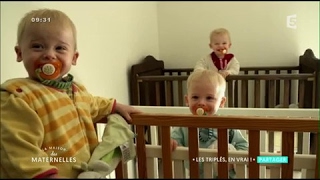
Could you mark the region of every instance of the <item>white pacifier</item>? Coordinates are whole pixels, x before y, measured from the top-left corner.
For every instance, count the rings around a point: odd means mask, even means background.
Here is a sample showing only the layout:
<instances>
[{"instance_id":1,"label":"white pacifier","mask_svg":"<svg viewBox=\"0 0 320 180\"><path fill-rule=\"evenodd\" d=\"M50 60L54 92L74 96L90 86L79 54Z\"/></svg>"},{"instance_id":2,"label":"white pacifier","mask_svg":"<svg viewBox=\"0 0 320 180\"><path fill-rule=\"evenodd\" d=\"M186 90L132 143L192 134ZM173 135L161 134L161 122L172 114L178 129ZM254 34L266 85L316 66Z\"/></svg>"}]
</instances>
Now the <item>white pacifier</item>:
<instances>
[{"instance_id":1,"label":"white pacifier","mask_svg":"<svg viewBox=\"0 0 320 180\"><path fill-rule=\"evenodd\" d=\"M199 108L196 110L196 114L199 115L204 115L205 113L204 109L203 108Z\"/></svg>"},{"instance_id":2,"label":"white pacifier","mask_svg":"<svg viewBox=\"0 0 320 180\"><path fill-rule=\"evenodd\" d=\"M44 74L49 76L55 73L56 69L54 65L52 64L47 64L43 65L42 69L41 69Z\"/></svg>"}]
</instances>

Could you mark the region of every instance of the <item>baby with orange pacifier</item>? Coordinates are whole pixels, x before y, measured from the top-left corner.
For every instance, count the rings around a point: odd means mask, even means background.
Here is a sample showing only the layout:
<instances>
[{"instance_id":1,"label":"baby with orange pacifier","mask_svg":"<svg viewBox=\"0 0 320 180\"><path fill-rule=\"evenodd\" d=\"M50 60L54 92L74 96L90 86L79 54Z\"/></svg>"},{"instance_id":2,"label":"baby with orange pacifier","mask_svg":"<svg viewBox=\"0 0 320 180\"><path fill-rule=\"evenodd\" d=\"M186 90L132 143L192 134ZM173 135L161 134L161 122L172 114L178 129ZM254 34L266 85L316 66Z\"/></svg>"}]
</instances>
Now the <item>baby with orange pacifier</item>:
<instances>
[{"instance_id":1,"label":"baby with orange pacifier","mask_svg":"<svg viewBox=\"0 0 320 180\"><path fill-rule=\"evenodd\" d=\"M228 30L224 28L220 28L213 30L210 34L210 41L209 46L212 51L212 52L206 55L196 62L194 69L209 69L218 72L225 78L230 75L235 75L239 74L240 70L240 64L235 55L229 52L229 48L230 49L232 44L231 42L231 38L230 34Z\"/></svg>"},{"instance_id":2,"label":"baby with orange pacifier","mask_svg":"<svg viewBox=\"0 0 320 180\"><path fill-rule=\"evenodd\" d=\"M201 69L197 69L188 77L187 84L187 93L185 96L186 105L189 107L190 112L194 115L201 115L212 116L216 114L219 108L223 107L226 101L225 93L226 87L226 81L220 74L216 72L211 70ZM218 136L217 135L217 129L209 127L202 127L198 129L199 147L200 148L216 149L217 147ZM188 147L188 128L184 127L173 127L171 134L171 143L172 151L174 151L177 146L181 146ZM230 129L229 132L229 149L240 150L248 150L248 143L246 139L242 136L240 130ZM236 174L234 166L230 163L229 170L229 177L234 178ZM200 164L200 178L203 178L203 164ZM185 162L185 166L188 170L189 166L188 162ZM217 170L218 169L214 168L215 176L216 177Z\"/></svg>"}]
</instances>

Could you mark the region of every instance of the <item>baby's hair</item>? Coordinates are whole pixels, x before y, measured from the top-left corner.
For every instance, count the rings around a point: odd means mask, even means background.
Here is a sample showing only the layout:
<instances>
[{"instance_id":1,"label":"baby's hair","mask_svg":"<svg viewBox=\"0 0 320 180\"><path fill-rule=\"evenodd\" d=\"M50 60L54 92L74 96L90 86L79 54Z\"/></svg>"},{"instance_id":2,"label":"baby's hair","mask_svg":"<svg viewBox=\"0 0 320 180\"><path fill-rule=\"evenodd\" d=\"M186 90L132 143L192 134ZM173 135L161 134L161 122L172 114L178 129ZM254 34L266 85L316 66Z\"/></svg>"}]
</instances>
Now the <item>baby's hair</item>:
<instances>
[{"instance_id":1,"label":"baby's hair","mask_svg":"<svg viewBox=\"0 0 320 180\"><path fill-rule=\"evenodd\" d=\"M71 28L73 34L75 45L75 49L77 49L77 35L76 28L74 24L70 18L63 12L58 10L52 9L39 9L37 10L33 10L25 14L25 15L20 21L18 26L17 37L17 45L21 45L20 44L23 38L23 36L27 29L35 25L40 28L46 27L53 28ZM41 19L42 21L38 20Z\"/></svg>"},{"instance_id":2,"label":"baby's hair","mask_svg":"<svg viewBox=\"0 0 320 180\"><path fill-rule=\"evenodd\" d=\"M193 82L202 79L206 78L210 80L210 82L215 83L216 83L218 90L219 95L224 96L225 94L226 86L226 82L225 78L224 78L218 73L214 71L205 69L196 69L190 74L187 80L187 92Z\"/></svg>"},{"instance_id":3,"label":"baby's hair","mask_svg":"<svg viewBox=\"0 0 320 180\"><path fill-rule=\"evenodd\" d=\"M214 36L221 35L227 35L229 39L230 43L231 41L231 39L230 34L228 30L224 28L220 28L213 30L210 34L210 42Z\"/></svg>"}]
</instances>

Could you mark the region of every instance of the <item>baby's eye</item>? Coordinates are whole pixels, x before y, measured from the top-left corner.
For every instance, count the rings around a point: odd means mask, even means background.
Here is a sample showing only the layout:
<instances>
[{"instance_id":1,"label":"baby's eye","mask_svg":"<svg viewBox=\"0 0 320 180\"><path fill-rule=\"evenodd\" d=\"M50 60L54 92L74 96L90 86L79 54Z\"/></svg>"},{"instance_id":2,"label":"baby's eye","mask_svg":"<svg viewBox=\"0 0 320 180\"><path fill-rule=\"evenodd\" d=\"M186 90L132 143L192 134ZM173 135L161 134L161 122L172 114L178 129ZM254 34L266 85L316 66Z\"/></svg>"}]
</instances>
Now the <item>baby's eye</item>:
<instances>
[{"instance_id":1,"label":"baby's eye","mask_svg":"<svg viewBox=\"0 0 320 180\"><path fill-rule=\"evenodd\" d=\"M65 50L67 49L63 46L60 46L56 47L56 50Z\"/></svg>"},{"instance_id":2,"label":"baby's eye","mask_svg":"<svg viewBox=\"0 0 320 180\"><path fill-rule=\"evenodd\" d=\"M200 97L196 96L192 96L192 99L198 99Z\"/></svg>"},{"instance_id":3,"label":"baby's eye","mask_svg":"<svg viewBox=\"0 0 320 180\"><path fill-rule=\"evenodd\" d=\"M43 48L43 45L39 44L32 44L31 48L32 47L34 49L39 49Z\"/></svg>"},{"instance_id":4,"label":"baby's eye","mask_svg":"<svg viewBox=\"0 0 320 180\"><path fill-rule=\"evenodd\" d=\"M209 95L206 99L211 101L214 100L215 100L215 98L210 96Z\"/></svg>"}]
</instances>

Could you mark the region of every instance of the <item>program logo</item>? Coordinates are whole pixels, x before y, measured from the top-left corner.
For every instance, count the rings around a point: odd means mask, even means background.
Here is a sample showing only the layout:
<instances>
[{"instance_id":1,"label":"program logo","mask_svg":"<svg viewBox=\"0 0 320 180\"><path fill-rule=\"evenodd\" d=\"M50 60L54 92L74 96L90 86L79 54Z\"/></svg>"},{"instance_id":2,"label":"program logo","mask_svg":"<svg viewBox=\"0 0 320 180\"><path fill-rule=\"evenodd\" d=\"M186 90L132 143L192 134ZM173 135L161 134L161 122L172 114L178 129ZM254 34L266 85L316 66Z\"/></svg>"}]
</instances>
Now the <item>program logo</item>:
<instances>
[{"instance_id":1,"label":"program logo","mask_svg":"<svg viewBox=\"0 0 320 180\"><path fill-rule=\"evenodd\" d=\"M296 21L297 23L297 16L298 15L295 14L287 16L286 24L288 28L295 29L297 28Z\"/></svg>"},{"instance_id":2,"label":"program logo","mask_svg":"<svg viewBox=\"0 0 320 180\"><path fill-rule=\"evenodd\" d=\"M42 150L48 154L48 156L42 157L31 157L31 162L40 162L57 163L75 163L76 161L76 157L68 157L58 156L60 155L67 151L67 149L62 147L58 147L52 146L54 147L49 146L51 147L44 147Z\"/></svg>"}]
</instances>

